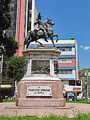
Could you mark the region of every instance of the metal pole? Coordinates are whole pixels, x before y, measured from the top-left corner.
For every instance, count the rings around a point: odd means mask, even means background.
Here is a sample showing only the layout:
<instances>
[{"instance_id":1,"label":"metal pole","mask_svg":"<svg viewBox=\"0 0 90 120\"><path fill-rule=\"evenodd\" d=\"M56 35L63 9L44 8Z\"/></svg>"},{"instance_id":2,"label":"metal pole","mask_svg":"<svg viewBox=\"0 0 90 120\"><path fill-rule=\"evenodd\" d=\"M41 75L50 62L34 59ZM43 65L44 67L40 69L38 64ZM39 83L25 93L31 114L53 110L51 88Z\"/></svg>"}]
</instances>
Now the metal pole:
<instances>
[{"instance_id":1,"label":"metal pole","mask_svg":"<svg viewBox=\"0 0 90 120\"><path fill-rule=\"evenodd\" d=\"M27 35L27 31L28 21L28 0L24 2L26 2L25 6L26 4L25 9L26 9L25 14L26 14L25 19L25 26L26 24L25 28L26 26L25 31L25 39ZM24 49L26 49L26 45L25 44Z\"/></svg>"},{"instance_id":2,"label":"metal pole","mask_svg":"<svg viewBox=\"0 0 90 120\"><path fill-rule=\"evenodd\" d=\"M86 76L86 82L87 80L86 88L87 100L88 102L89 100L89 95L88 82L88 71L87 69Z\"/></svg>"},{"instance_id":3,"label":"metal pole","mask_svg":"<svg viewBox=\"0 0 90 120\"><path fill-rule=\"evenodd\" d=\"M35 9L35 0L32 0L32 19L31 23L32 21L31 25L31 29L33 32L34 28L34 21Z\"/></svg>"},{"instance_id":4,"label":"metal pole","mask_svg":"<svg viewBox=\"0 0 90 120\"><path fill-rule=\"evenodd\" d=\"M26 20L25 23L26 21L25 25L26 23L25 35L26 38L27 32L28 20L28 0L27 0L26 5L26 18L25 18Z\"/></svg>"}]
</instances>

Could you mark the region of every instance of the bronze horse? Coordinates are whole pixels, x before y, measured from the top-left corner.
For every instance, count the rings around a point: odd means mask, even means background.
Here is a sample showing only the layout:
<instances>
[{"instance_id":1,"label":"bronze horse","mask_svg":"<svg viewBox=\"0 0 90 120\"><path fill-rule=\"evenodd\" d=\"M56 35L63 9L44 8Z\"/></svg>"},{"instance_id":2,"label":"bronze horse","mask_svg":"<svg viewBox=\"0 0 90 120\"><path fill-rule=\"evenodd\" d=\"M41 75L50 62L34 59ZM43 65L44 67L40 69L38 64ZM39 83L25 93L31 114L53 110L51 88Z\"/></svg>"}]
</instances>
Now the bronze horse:
<instances>
[{"instance_id":1,"label":"bronze horse","mask_svg":"<svg viewBox=\"0 0 90 120\"><path fill-rule=\"evenodd\" d=\"M51 19L47 19L44 23L43 25L44 31L42 29L38 28L40 29L35 29L32 31L28 31L28 33L25 39L26 48L28 48L28 47L30 43L35 41L36 42L40 44L41 45L43 44L37 40L39 39L42 38L44 38L45 41L48 42L47 39L48 38L50 38L53 44L53 47L55 47L54 41L53 38L54 37L56 36L57 38L56 43L58 40L58 35L57 34L53 34L53 30L51 26L55 25L55 24ZM47 36L45 36L44 30L46 33L47 31Z\"/></svg>"}]
</instances>

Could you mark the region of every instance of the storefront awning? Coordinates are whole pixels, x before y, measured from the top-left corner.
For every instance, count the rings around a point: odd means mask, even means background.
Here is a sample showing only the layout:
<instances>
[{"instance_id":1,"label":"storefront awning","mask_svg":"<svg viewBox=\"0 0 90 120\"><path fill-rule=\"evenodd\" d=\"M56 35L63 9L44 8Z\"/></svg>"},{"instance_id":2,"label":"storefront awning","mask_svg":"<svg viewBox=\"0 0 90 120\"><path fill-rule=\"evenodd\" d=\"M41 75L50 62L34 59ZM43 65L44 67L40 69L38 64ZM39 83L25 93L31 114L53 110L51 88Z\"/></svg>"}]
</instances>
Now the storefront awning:
<instances>
[{"instance_id":1,"label":"storefront awning","mask_svg":"<svg viewBox=\"0 0 90 120\"><path fill-rule=\"evenodd\" d=\"M74 93L68 93L68 96L74 96Z\"/></svg>"}]
</instances>

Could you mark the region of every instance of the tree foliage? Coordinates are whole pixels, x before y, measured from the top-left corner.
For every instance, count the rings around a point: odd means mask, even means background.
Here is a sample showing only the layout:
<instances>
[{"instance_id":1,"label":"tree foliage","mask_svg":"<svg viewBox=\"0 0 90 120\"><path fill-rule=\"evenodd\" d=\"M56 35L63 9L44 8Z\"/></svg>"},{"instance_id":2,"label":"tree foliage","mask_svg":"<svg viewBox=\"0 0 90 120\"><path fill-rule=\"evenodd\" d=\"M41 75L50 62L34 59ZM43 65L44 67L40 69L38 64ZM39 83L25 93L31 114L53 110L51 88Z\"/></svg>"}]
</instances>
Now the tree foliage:
<instances>
[{"instance_id":1,"label":"tree foliage","mask_svg":"<svg viewBox=\"0 0 90 120\"><path fill-rule=\"evenodd\" d=\"M11 21L10 6L11 0L0 0L0 44L2 47L2 53L9 57L13 56L14 54L15 52L16 54L16 51L19 47L19 43L12 38L8 38L5 32L5 30L7 30L11 25Z\"/></svg>"},{"instance_id":2,"label":"tree foliage","mask_svg":"<svg viewBox=\"0 0 90 120\"><path fill-rule=\"evenodd\" d=\"M18 57L11 57L10 59L7 63L7 71L9 78L13 79L13 77L15 81L16 79L18 81L22 78L24 69L24 57L20 56Z\"/></svg>"},{"instance_id":3,"label":"tree foliage","mask_svg":"<svg viewBox=\"0 0 90 120\"><path fill-rule=\"evenodd\" d=\"M14 55L14 53L16 53L19 47L19 42L15 41L14 38L10 37L11 38L8 38L5 40L6 44L4 44L4 49L5 51L2 52L7 56L10 57Z\"/></svg>"},{"instance_id":4,"label":"tree foliage","mask_svg":"<svg viewBox=\"0 0 90 120\"><path fill-rule=\"evenodd\" d=\"M10 9L9 4L10 6L11 0L0 0L0 32L2 32L10 27L11 20Z\"/></svg>"},{"instance_id":5,"label":"tree foliage","mask_svg":"<svg viewBox=\"0 0 90 120\"><path fill-rule=\"evenodd\" d=\"M5 30L9 28L11 23L11 17L10 10L9 6L11 2L11 0L0 0L0 44L4 46L4 45L6 42L5 43L6 37L6 35Z\"/></svg>"}]
</instances>

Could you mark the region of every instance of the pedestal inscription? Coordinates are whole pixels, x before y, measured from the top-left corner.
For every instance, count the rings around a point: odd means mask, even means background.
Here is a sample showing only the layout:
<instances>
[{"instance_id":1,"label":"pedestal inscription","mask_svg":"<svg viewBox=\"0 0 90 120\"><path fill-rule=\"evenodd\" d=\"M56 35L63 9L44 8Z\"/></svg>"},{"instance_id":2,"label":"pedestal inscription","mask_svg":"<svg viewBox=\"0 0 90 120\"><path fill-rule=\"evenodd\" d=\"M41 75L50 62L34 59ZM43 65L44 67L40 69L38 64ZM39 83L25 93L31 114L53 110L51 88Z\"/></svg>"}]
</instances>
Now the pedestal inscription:
<instances>
[{"instance_id":1,"label":"pedestal inscription","mask_svg":"<svg viewBox=\"0 0 90 120\"><path fill-rule=\"evenodd\" d=\"M52 96L52 85L27 85L27 92L26 96Z\"/></svg>"}]
</instances>

